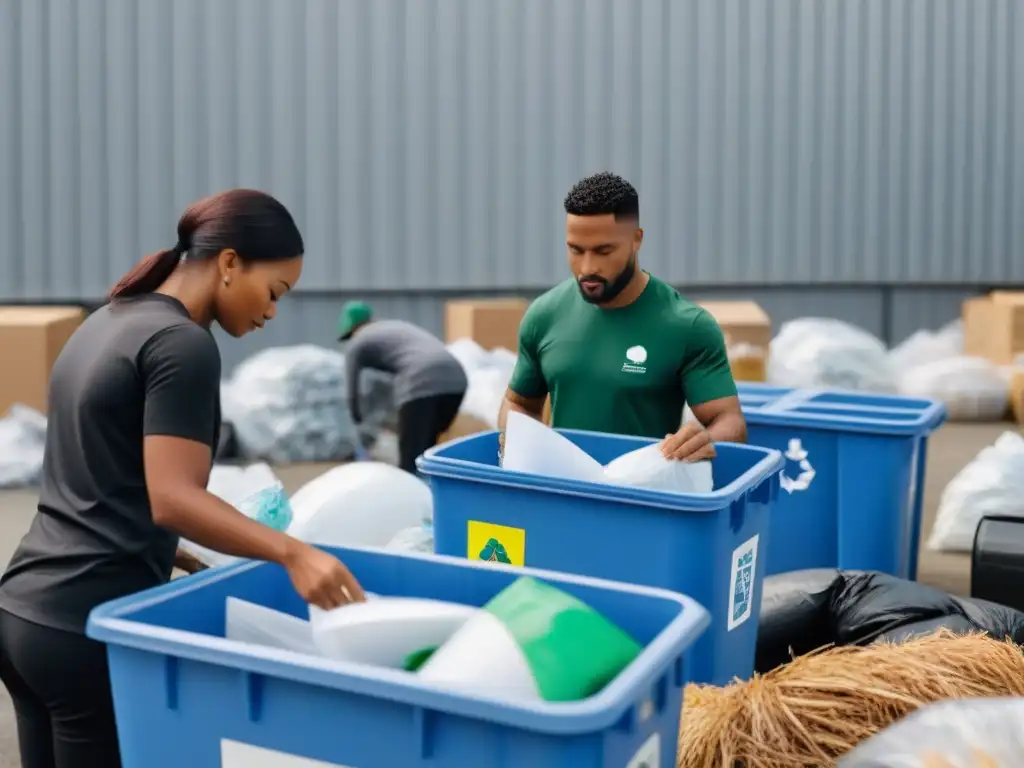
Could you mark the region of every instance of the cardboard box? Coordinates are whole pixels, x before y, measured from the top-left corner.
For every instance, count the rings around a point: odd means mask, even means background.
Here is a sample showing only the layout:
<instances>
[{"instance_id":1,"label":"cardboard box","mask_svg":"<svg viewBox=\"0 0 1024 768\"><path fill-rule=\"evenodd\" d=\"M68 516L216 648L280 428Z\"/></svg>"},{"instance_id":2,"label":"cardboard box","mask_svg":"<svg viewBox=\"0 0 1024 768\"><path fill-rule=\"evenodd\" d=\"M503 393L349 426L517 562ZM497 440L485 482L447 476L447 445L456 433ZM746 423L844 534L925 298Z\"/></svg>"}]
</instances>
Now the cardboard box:
<instances>
[{"instance_id":1,"label":"cardboard box","mask_svg":"<svg viewBox=\"0 0 1024 768\"><path fill-rule=\"evenodd\" d=\"M1017 371L1012 375L1010 383L1010 404L1013 416L1018 425L1024 425L1024 371Z\"/></svg>"},{"instance_id":2,"label":"cardboard box","mask_svg":"<svg viewBox=\"0 0 1024 768\"><path fill-rule=\"evenodd\" d=\"M0 379L0 414L4 413L15 403L20 403L46 413L49 381L53 365L63 346L85 318L86 312L80 307L0 307L0 349L4 355L5 373Z\"/></svg>"},{"instance_id":3,"label":"cardboard box","mask_svg":"<svg viewBox=\"0 0 1024 768\"><path fill-rule=\"evenodd\" d=\"M703 301L698 303L714 317L724 334L734 378L738 381L749 381L762 382L766 380L768 351L772 334L771 321L766 312L754 301Z\"/></svg>"},{"instance_id":4,"label":"cardboard box","mask_svg":"<svg viewBox=\"0 0 1024 768\"><path fill-rule=\"evenodd\" d=\"M518 350L518 332L520 323L530 302L520 298L497 298L448 301L445 308L445 336L448 343L465 338L471 339L485 349L489 350L500 347L514 351Z\"/></svg>"},{"instance_id":5,"label":"cardboard box","mask_svg":"<svg viewBox=\"0 0 1024 768\"><path fill-rule=\"evenodd\" d=\"M986 296L970 298L963 302L961 311L964 327L964 340L965 354L985 358L997 364L1003 365L1012 363L1017 356L1024 355L1024 292L994 291Z\"/></svg>"}]
</instances>

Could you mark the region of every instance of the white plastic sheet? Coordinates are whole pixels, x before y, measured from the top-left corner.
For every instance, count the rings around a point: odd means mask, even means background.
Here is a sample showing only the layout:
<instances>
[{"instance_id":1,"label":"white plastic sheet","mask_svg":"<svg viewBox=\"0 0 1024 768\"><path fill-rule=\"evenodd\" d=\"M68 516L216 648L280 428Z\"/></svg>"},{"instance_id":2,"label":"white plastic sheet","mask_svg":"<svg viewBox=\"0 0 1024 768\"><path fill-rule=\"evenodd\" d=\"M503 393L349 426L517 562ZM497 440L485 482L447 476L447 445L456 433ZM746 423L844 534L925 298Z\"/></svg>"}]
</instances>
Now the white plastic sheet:
<instances>
[{"instance_id":1,"label":"white plastic sheet","mask_svg":"<svg viewBox=\"0 0 1024 768\"><path fill-rule=\"evenodd\" d=\"M18 488L32 486L38 483L42 470L46 436L47 420L43 414L29 407L15 403L0 421L0 488Z\"/></svg>"},{"instance_id":2,"label":"white plastic sheet","mask_svg":"<svg viewBox=\"0 0 1024 768\"><path fill-rule=\"evenodd\" d=\"M313 639L313 630L310 621L233 597L228 597L226 601L226 639L280 649L297 653L320 655L319 650Z\"/></svg>"},{"instance_id":3,"label":"white plastic sheet","mask_svg":"<svg viewBox=\"0 0 1024 768\"><path fill-rule=\"evenodd\" d=\"M380 596L373 600L345 605L330 611L324 611L311 605L309 609L313 640L322 655L333 659L401 669L413 654L439 647L457 632L479 609L461 604L425 599Z\"/></svg>"},{"instance_id":4,"label":"white plastic sheet","mask_svg":"<svg viewBox=\"0 0 1024 768\"><path fill-rule=\"evenodd\" d=\"M1024 754L1024 698L990 698L945 701L927 705L867 740L838 761L839 768L1016 768L1021 765Z\"/></svg>"},{"instance_id":5,"label":"white plastic sheet","mask_svg":"<svg viewBox=\"0 0 1024 768\"><path fill-rule=\"evenodd\" d=\"M603 482L605 468L588 454L562 435L533 418L513 411L507 417L502 467L507 470L589 482Z\"/></svg>"},{"instance_id":6,"label":"white plastic sheet","mask_svg":"<svg viewBox=\"0 0 1024 768\"><path fill-rule=\"evenodd\" d=\"M1024 517L1024 437L1017 433L1007 431L1002 434L993 445L985 448L950 481L942 493L935 522L928 543L931 550L971 552L978 525L984 516L997 516Z\"/></svg>"},{"instance_id":7,"label":"white plastic sheet","mask_svg":"<svg viewBox=\"0 0 1024 768\"><path fill-rule=\"evenodd\" d=\"M426 553L430 554L434 553L434 538L432 528L421 525L404 529L398 532L387 544L384 548L394 551Z\"/></svg>"},{"instance_id":8,"label":"white plastic sheet","mask_svg":"<svg viewBox=\"0 0 1024 768\"><path fill-rule=\"evenodd\" d=\"M712 465L710 461L703 461L691 463L664 458L657 443L624 454L604 467L605 482L655 490L690 494L711 492L713 488Z\"/></svg>"},{"instance_id":9,"label":"white plastic sheet","mask_svg":"<svg viewBox=\"0 0 1024 768\"><path fill-rule=\"evenodd\" d=\"M883 342L866 331L838 320L823 318L800 318L783 324L778 335L771 341L768 365L768 378L771 383L784 387L840 389L885 393L896 390L896 377Z\"/></svg>"},{"instance_id":10,"label":"white plastic sheet","mask_svg":"<svg viewBox=\"0 0 1024 768\"><path fill-rule=\"evenodd\" d=\"M304 541L329 546L369 546L384 547L403 529L432 523L433 500L428 486L417 477L393 466L378 462L360 462L335 467L304 485L290 499L293 515L293 521L288 533Z\"/></svg>"}]
</instances>

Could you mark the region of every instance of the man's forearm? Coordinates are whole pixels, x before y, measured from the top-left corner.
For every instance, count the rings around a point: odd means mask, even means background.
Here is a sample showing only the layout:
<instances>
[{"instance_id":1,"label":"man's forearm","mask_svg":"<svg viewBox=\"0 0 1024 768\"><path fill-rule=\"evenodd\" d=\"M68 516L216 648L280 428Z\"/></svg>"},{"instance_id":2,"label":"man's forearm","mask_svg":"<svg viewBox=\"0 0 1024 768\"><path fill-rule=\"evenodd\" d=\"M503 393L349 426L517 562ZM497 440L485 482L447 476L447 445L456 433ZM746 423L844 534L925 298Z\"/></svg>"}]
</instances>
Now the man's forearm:
<instances>
[{"instance_id":1,"label":"man's forearm","mask_svg":"<svg viewBox=\"0 0 1024 768\"><path fill-rule=\"evenodd\" d=\"M540 409L535 409L532 402L528 404L521 402L514 402L506 396L503 400L499 412L497 422L498 429L504 432L506 425L509 412L515 412L524 414L541 421L543 415L543 400L541 400Z\"/></svg>"},{"instance_id":2,"label":"man's forearm","mask_svg":"<svg viewBox=\"0 0 1024 768\"><path fill-rule=\"evenodd\" d=\"M742 413L729 412L720 414L704 427L714 443L721 442L747 443L747 429L745 419Z\"/></svg>"}]
</instances>

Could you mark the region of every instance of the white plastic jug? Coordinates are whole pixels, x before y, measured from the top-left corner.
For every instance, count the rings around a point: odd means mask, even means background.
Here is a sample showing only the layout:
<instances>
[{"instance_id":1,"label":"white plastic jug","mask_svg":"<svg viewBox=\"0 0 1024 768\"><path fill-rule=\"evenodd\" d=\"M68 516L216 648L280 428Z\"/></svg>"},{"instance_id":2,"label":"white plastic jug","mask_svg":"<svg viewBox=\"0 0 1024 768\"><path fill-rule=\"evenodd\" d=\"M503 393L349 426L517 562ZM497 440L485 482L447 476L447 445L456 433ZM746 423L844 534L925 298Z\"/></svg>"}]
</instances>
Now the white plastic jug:
<instances>
[{"instance_id":1,"label":"white plastic jug","mask_svg":"<svg viewBox=\"0 0 1024 768\"><path fill-rule=\"evenodd\" d=\"M412 667L417 659L445 643L477 612L478 608L437 600L378 596L373 600L345 605L326 612L312 605L309 609L313 640L322 655L332 659L400 669Z\"/></svg>"}]
</instances>

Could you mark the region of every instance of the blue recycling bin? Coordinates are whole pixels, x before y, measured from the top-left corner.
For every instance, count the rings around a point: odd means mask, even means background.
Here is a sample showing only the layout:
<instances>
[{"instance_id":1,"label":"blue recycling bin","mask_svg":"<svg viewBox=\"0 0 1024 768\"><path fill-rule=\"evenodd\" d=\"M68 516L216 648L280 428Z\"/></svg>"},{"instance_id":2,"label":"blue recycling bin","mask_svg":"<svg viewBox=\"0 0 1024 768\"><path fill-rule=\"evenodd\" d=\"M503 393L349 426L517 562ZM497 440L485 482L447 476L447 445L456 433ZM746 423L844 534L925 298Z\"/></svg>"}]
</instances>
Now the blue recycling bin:
<instances>
[{"instance_id":1,"label":"blue recycling bin","mask_svg":"<svg viewBox=\"0 0 1024 768\"><path fill-rule=\"evenodd\" d=\"M686 495L507 471L498 466L498 432L487 432L452 441L428 450L417 463L421 474L428 479L433 493L435 550L443 554L545 568L658 587L689 594L712 613L711 629L697 644L692 655L694 681L719 684L752 675L771 508L779 495L780 452L756 447L722 444L713 462L714 492ZM655 442L649 439L571 430L557 430L601 463Z\"/></svg>"},{"instance_id":2,"label":"blue recycling bin","mask_svg":"<svg viewBox=\"0 0 1024 768\"><path fill-rule=\"evenodd\" d=\"M760 384L739 384L741 404L748 424L748 443L782 451L785 459L779 503L773 511L767 561L768 575L801 569L823 567L881 571L901 578L916 579L928 437L945 419L945 406L938 402L894 396L781 388Z\"/></svg>"},{"instance_id":3,"label":"blue recycling bin","mask_svg":"<svg viewBox=\"0 0 1024 768\"><path fill-rule=\"evenodd\" d=\"M367 590L376 594L428 598L480 607L523 574L539 578L579 598L633 636L644 647L638 658L597 694L579 702L508 702L487 688L469 694L423 683L414 673L330 660L225 639L225 602L232 596L302 617L307 612L281 567L250 561L215 569L100 606L89 617L87 635L106 644L124 768L397 768L500 768L504 766L619 768L623 765L674 768L689 649L710 621L707 612L691 598L663 591L540 571L489 567L451 558L347 548L330 550L345 562Z\"/></svg>"}]
</instances>

